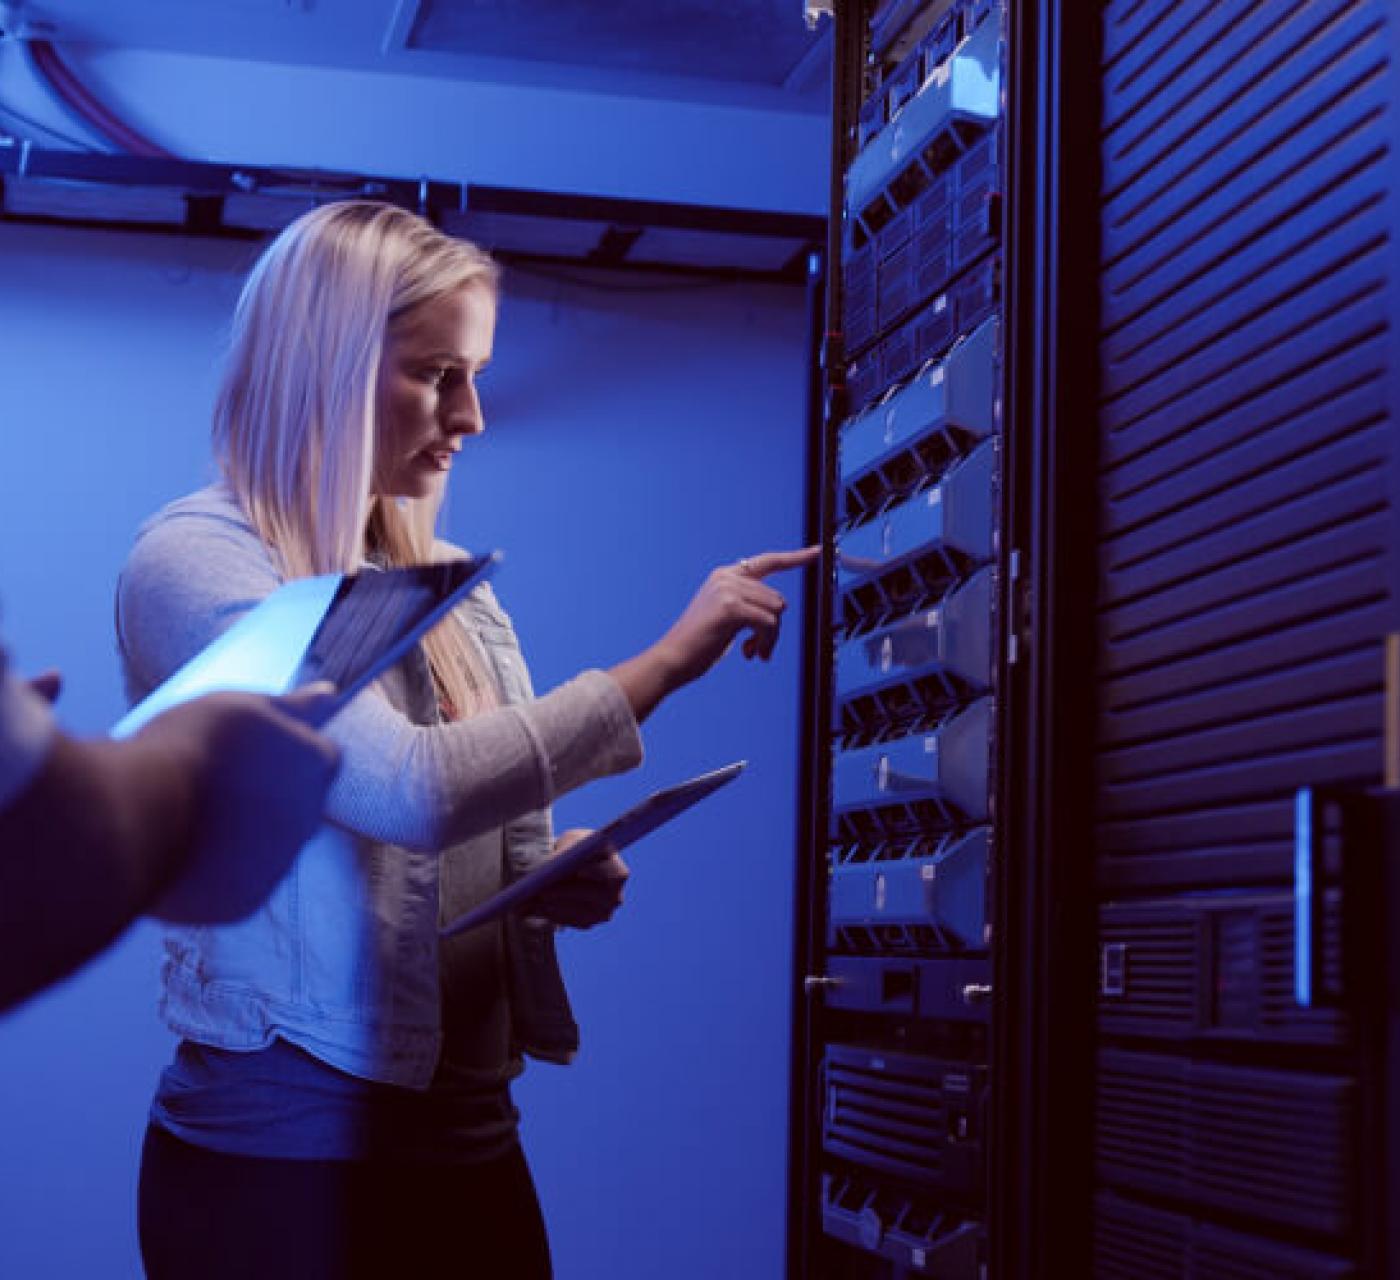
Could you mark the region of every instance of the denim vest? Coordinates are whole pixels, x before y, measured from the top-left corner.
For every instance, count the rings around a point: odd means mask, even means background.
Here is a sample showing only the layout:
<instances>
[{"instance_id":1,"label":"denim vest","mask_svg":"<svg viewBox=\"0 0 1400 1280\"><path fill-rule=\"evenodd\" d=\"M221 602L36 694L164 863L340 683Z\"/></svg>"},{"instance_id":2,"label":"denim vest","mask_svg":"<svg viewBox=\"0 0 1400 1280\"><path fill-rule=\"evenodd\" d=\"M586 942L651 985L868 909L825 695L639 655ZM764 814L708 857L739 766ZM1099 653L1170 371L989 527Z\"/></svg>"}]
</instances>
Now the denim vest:
<instances>
[{"instance_id":1,"label":"denim vest","mask_svg":"<svg viewBox=\"0 0 1400 1280\"><path fill-rule=\"evenodd\" d=\"M541 809L441 853L418 852L376 842L329 823L301 850L290 872L259 911L238 925L169 929L165 941L161 1013L174 1032L201 1043L238 1051L267 1047L277 1035L336 1068L367 1079L416 1088L428 1086L443 1046L438 944L441 859L458 858L473 866L498 865L503 834L507 877L523 872L551 852L552 832L549 811ZM564 1063L574 1055L579 1039L555 956L553 926L542 920L507 916L503 925L512 1050ZM525 702L534 696L514 629L488 587L481 586L460 606L459 615L478 643L506 704ZM435 723L438 709L426 658L417 649L382 679L381 688L398 710L419 724ZM493 886L483 879L481 897Z\"/></svg>"}]
</instances>

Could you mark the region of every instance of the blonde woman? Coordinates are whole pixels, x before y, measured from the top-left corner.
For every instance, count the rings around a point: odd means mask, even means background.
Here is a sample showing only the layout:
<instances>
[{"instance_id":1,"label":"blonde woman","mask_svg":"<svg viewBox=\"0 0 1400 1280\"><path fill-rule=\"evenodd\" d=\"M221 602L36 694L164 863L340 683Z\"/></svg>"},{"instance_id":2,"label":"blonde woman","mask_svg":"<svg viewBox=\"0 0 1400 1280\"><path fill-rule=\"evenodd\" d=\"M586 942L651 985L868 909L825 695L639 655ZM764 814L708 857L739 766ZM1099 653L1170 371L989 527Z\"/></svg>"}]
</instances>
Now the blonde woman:
<instances>
[{"instance_id":1,"label":"blonde woman","mask_svg":"<svg viewBox=\"0 0 1400 1280\"><path fill-rule=\"evenodd\" d=\"M523 1280L550 1275L549 1250L508 1087L526 1054L567 1061L578 1037L554 960L553 924L593 925L619 905L626 869L617 857L560 888L531 920L514 919L439 943L437 927L554 850L548 806L560 793L640 761L639 724L663 697L709 670L742 630L746 655L769 656L785 603L764 576L811 560L808 551L771 553L717 569L658 643L608 671L590 670L536 699L509 620L484 586L409 659L337 717L328 732L344 753L323 826L262 910L234 928L173 931L166 940L162 1010L182 1041L156 1092L143 1158L139 1216L143 1256L151 1279L428 1274L428 1270ZM285 229L258 261L238 305L213 431L220 482L164 509L142 530L119 583L117 630L131 696L142 696L284 578L461 554L432 537L437 502L464 440L484 430L475 378L492 356L498 274L487 256L402 210L362 201L321 207Z\"/></svg>"}]
</instances>

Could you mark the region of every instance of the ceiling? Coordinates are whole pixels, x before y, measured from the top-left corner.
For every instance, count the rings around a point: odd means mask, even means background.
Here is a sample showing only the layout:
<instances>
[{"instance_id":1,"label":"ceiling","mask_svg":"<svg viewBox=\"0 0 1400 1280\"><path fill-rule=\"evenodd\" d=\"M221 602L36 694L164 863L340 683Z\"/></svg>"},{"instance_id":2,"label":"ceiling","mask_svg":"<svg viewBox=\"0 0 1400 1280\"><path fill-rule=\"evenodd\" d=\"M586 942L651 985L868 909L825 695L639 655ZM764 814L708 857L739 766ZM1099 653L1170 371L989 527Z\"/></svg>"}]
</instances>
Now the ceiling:
<instances>
[{"instance_id":1,"label":"ceiling","mask_svg":"<svg viewBox=\"0 0 1400 1280\"><path fill-rule=\"evenodd\" d=\"M0 0L0 19L11 32L46 36L61 47L78 44L159 50L328 67L549 86L599 92L816 112L826 110L829 29L809 33L803 19L803 0L7 0Z\"/></svg>"}]
</instances>

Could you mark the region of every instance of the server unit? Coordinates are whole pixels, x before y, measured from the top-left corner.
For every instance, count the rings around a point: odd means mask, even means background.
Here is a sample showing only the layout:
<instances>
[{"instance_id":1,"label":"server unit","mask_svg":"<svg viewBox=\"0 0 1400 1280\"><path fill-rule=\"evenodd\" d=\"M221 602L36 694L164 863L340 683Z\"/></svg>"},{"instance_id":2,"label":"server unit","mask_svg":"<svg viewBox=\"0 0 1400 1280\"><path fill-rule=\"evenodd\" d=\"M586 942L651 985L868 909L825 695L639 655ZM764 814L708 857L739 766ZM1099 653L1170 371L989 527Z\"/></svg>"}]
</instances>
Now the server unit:
<instances>
[{"instance_id":1,"label":"server unit","mask_svg":"<svg viewBox=\"0 0 1400 1280\"><path fill-rule=\"evenodd\" d=\"M1386 0L1104 0L852 0L835 4L834 172L818 509L827 558L809 642L806 843L795 1065L790 1274L796 1277L1191 1277L1400 1277L1400 998L1400 460L1395 423L1400 412L1400 16Z\"/></svg>"}]
</instances>

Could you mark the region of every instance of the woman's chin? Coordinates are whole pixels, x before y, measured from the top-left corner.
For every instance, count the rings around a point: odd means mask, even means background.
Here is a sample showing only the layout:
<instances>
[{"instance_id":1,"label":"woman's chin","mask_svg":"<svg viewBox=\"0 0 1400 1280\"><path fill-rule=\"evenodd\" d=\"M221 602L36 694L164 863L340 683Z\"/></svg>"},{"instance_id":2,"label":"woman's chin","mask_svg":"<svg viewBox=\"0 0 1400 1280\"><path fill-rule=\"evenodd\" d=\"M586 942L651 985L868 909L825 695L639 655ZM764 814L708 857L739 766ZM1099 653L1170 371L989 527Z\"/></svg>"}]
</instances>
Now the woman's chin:
<instances>
[{"instance_id":1,"label":"woman's chin","mask_svg":"<svg viewBox=\"0 0 1400 1280\"><path fill-rule=\"evenodd\" d=\"M376 486L373 496L387 500L420 500L440 496L445 488L447 477L447 472L425 472L402 478L394 483Z\"/></svg>"}]
</instances>

